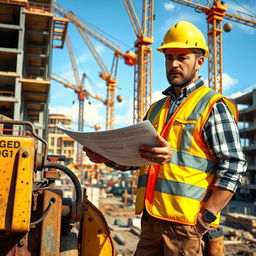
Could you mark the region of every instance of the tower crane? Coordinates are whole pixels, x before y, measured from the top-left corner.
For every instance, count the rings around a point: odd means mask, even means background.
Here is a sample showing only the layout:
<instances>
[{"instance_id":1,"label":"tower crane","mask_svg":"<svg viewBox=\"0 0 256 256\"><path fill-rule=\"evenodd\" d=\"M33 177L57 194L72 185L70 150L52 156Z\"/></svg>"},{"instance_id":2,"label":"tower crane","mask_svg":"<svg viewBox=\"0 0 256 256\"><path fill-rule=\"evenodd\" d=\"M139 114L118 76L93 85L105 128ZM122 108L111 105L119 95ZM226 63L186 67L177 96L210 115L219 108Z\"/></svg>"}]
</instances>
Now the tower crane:
<instances>
[{"instance_id":1,"label":"tower crane","mask_svg":"<svg viewBox=\"0 0 256 256\"><path fill-rule=\"evenodd\" d=\"M106 130L114 128L114 104L116 84L117 80L116 79L117 70L118 58L121 57L125 60L125 64L132 66L134 66L136 61L136 54L129 51L123 53L118 45L100 32L90 24L62 6L56 3L55 4L55 11L60 15L68 19L76 28L92 54L94 58L98 64L102 72L99 76L106 81L107 87L107 103L106 126ZM90 40L89 35L95 39L103 44L110 49L114 51L114 56L112 64L111 71L109 72L106 67Z\"/></svg>"},{"instance_id":2,"label":"tower crane","mask_svg":"<svg viewBox=\"0 0 256 256\"><path fill-rule=\"evenodd\" d=\"M136 35L137 39L135 43L136 53L138 57L137 63L135 67L134 76L134 122L138 122L142 120L145 114L151 103L152 85L152 47L150 46L153 42L153 30L154 8L154 0L143 0L142 25L140 24L131 0L123 0L129 17Z\"/></svg>"},{"instance_id":3,"label":"tower crane","mask_svg":"<svg viewBox=\"0 0 256 256\"><path fill-rule=\"evenodd\" d=\"M103 99L98 95L91 94L89 91L84 88L84 82L87 77L86 73L83 73L80 85L78 86L71 83L66 79L56 74L52 73L50 78L64 85L65 87L73 89L78 96L79 104L78 123L78 129L79 131L83 131L84 123L84 115L83 117L84 109L84 100L89 98L90 97L95 99L101 102L106 105L107 101ZM82 152L79 144L77 144L77 163L81 165L82 163ZM94 126L95 130L99 130L101 128L97 125Z\"/></svg>"},{"instance_id":4,"label":"tower crane","mask_svg":"<svg viewBox=\"0 0 256 256\"><path fill-rule=\"evenodd\" d=\"M74 76L76 84L76 91L78 95L79 104L79 108L78 127L78 131L83 131L84 123L84 101L85 97L84 88L83 84L85 79L85 76L83 76L81 82L80 80L77 66L73 52L71 43L68 32L66 35L66 42L70 59Z\"/></svg>"},{"instance_id":5,"label":"tower crane","mask_svg":"<svg viewBox=\"0 0 256 256\"><path fill-rule=\"evenodd\" d=\"M106 105L106 100L102 99L98 94L93 94L89 92L89 91L84 88L83 87L83 91L81 91L72 83L66 79L54 73L51 73L51 79L52 79L60 83L66 87L72 89L78 94L84 95L80 97L83 98L92 98L97 100L101 102ZM83 81L86 77L88 80L88 78L86 74L87 73L83 73L82 78Z\"/></svg>"},{"instance_id":6,"label":"tower crane","mask_svg":"<svg viewBox=\"0 0 256 256\"><path fill-rule=\"evenodd\" d=\"M80 82L79 74L73 51L72 45L68 33L66 33L66 42L70 59L75 80L76 86L73 88L78 95L79 104L78 119L78 131L83 131L84 123L84 101L86 96L88 97L88 93L87 96L86 93L84 89L84 83L86 76L84 72L81 80ZM78 164L82 164L82 152L81 147L78 143L77 146L77 162Z\"/></svg>"},{"instance_id":7,"label":"tower crane","mask_svg":"<svg viewBox=\"0 0 256 256\"><path fill-rule=\"evenodd\" d=\"M106 118L106 130L113 129L114 127L114 119L115 99L115 95L117 79L116 80L117 73L118 57L115 53L112 64L111 72L109 72L101 58L92 43L86 31L83 31L80 27L76 27L82 38L85 43L92 54L94 58L98 64L102 72L101 71L100 76L104 81L105 79L107 87Z\"/></svg>"},{"instance_id":8,"label":"tower crane","mask_svg":"<svg viewBox=\"0 0 256 256\"><path fill-rule=\"evenodd\" d=\"M226 12L228 8L227 4L226 4L219 0L214 0L211 8L209 5L205 6L199 3L199 1L193 0L169 0L171 1L185 5L194 8L198 12L202 12L207 15L208 33L208 43L210 55L208 62L208 73L209 87L210 87L219 92L222 93L222 82L223 84L222 77L222 23L223 19L225 19L242 24L248 26L256 28L256 18L251 15L240 12L237 12L237 14L230 14Z\"/></svg>"}]
</instances>

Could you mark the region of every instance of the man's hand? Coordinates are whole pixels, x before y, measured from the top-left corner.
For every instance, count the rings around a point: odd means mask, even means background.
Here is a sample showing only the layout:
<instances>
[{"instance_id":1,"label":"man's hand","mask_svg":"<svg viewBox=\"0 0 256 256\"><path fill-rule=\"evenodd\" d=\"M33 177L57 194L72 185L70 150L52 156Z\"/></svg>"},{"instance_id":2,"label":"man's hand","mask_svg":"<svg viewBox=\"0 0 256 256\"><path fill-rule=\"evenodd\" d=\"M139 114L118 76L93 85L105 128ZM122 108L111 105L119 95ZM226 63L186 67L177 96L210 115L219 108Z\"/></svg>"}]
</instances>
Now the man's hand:
<instances>
[{"instance_id":1,"label":"man's hand","mask_svg":"<svg viewBox=\"0 0 256 256\"><path fill-rule=\"evenodd\" d=\"M157 147L153 146L142 145L140 148L139 153L141 157L154 163L155 164L159 164L161 165L169 162L172 157L172 153L171 148L169 144L162 136L158 135L157 137L158 143L159 141L160 146Z\"/></svg>"},{"instance_id":2,"label":"man's hand","mask_svg":"<svg viewBox=\"0 0 256 256\"><path fill-rule=\"evenodd\" d=\"M198 232L201 236L202 236L207 233L210 227L210 223L205 222L202 217L202 214L203 213L199 212L197 221L196 225L195 225Z\"/></svg>"},{"instance_id":3,"label":"man's hand","mask_svg":"<svg viewBox=\"0 0 256 256\"><path fill-rule=\"evenodd\" d=\"M96 153L85 147L83 147L83 151L85 151L87 156L90 160L91 161L95 163L104 163L108 164L112 163L112 161Z\"/></svg>"}]
</instances>

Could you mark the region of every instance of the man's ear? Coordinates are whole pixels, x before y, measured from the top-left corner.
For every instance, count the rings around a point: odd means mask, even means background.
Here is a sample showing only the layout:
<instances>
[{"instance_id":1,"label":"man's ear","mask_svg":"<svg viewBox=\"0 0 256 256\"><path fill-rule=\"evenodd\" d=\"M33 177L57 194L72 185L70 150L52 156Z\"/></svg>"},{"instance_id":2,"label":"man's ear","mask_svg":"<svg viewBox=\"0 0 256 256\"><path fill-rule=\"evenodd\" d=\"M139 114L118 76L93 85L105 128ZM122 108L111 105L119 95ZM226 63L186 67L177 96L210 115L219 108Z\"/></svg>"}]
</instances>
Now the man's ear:
<instances>
[{"instance_id":1,"label":"man's ear","mask_svg":"<svg viewBox=\"0 0 256 256\"><path fill-rule=\"evenodd\" d=\"M196 69L198 70L203 66L204 62L204 57L200 56L201 57L197 58L196 63Z\"/></svg>"}]
</instances>

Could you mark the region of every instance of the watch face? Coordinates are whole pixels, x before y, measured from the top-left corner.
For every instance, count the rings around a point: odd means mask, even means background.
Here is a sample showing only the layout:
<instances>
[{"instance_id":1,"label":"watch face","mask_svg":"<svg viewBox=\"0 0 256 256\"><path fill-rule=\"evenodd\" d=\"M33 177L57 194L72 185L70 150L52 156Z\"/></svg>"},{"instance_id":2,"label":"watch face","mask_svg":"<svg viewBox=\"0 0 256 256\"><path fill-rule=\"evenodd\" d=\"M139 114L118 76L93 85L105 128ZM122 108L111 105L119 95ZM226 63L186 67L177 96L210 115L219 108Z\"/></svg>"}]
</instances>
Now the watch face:
<instances>
[{"instance_id":1,"label":"watch face","mask_svg":"<svg viewBox=\"0 0 256 256\"><path fill-rule=\"evenodd\" d=\"M203 214L203 219L206 221L211 223L211 222L215 221L217 217L210 211L209 210L205 210Z\"/></svg>"}]
</instances>

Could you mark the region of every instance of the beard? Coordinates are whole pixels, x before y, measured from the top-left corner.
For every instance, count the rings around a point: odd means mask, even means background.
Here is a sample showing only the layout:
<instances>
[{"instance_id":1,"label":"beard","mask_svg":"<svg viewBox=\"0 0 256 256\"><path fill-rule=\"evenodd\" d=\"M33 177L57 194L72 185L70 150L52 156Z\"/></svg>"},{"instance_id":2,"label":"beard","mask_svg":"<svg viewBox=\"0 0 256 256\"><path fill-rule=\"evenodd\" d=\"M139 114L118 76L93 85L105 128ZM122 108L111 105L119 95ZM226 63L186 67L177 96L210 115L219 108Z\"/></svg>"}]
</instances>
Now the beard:
<instances>
[{"instance_id":1,"label":"beard","mask_svg":"<svg viewBox=\"0 0 256 256\"><path fill-rule=\"evenodd\" d=\"M168 74L167 72L166 75L167 79L170 85L178 87L183 87L191 83L194 78L195 78L197 71L196 66L195 68L196 64L195 62L194 65L192 68L191 72L185 76L184 77L183 73L176 69L171 69ZM174 76L170 73L175 72L179 73L180 78L176 81L175 81L176 79L171 77Z\"/></svg>"}]
</instances>

